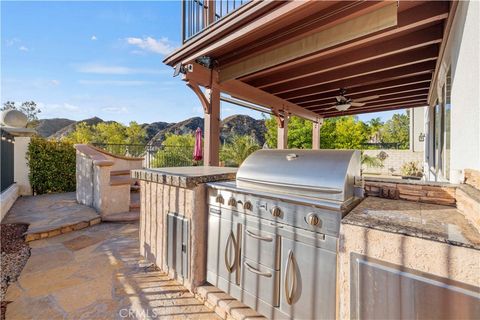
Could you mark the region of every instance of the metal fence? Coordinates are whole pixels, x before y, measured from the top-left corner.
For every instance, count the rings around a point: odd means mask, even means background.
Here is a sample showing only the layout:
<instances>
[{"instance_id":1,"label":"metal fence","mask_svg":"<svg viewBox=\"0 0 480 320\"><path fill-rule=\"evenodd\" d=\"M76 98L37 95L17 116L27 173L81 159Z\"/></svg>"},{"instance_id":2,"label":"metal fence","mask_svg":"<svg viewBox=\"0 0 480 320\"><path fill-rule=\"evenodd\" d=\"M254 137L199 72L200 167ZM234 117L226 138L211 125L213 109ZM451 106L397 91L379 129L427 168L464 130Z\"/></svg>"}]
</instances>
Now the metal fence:
<instances>
[{"instance_id":1,"label":"metal fence","mask_svg":"<svg viewBox=\"0 0 480 320\"><path fill-rule=\"evenodd\" d=\"M400 149L400 143L396 142L398 143L362 143L361 145L362 149Z\"/></svg>"},{"instance_id":2,"label":"metal fence","mask_svg":"<svg viewBox=\"0 0 480 320\"><path fill-rule=\"evenodd\" d=\"M182 40L185 42L203 30L209 25L220 19L230 13L234 11L251 0L182 0Z\"/></svg>"},{"instance_id":3,"label":"metal fence","mask_svg":"<svg viewBox=\"0 0 480 320\"><path fill-rule=\"evenodd\" d=\"M202 165L203 161L193 161L193 154L194 146L174 146L150 144L146 145L130 144L114 144L94 143L94 145L105 150L110 153L121 156L138 157L144 157L143 166L146 168L173 167L185 166Z\"/></svg>"},{"instance_id":4,"label":"metal fence","mask_svg":"<svg viewBox=\"0 0 480 320\"><path fill-rule=\"evenodd\" d=\"M1 179L1 193L14 183L14 138L9 134L5 131L0 129L1 140L0 153L1 162L0 165L1 169L0 173Z\"/></svg>"}]
</instances>

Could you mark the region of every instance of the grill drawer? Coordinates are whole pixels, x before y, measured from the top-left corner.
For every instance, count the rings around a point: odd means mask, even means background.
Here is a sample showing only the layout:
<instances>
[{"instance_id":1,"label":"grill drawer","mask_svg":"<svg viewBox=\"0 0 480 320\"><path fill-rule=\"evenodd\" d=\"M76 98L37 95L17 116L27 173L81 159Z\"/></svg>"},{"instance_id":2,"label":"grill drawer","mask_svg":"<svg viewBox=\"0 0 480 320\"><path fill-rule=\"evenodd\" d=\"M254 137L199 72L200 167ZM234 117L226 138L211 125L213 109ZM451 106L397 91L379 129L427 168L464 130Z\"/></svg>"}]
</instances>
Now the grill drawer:
<instances>
[{"instance_id":1,"label":"grill drawer","mask_svg":"<svg viewBox=\"0 0 480 320\"><path fill-rule=\"evenodd\" d=\"M248 259L255 261L269 268L277 270L280 268L280 236L258 229L246 226L243 237L244 241L242 251L243 249L243 255Z\"/></svg>"},{"instance_id":2,"label":"grill drawer","mask_svg":"<svg viewBox=\"0 0 480 320\"><path fill-rule=\"evenodd\" d=\"M243 257L242 266L242 289L257 297L267 303L275 307L279 307L279 299L280 272L263 266Z\"/></svg>"}]
</instances>

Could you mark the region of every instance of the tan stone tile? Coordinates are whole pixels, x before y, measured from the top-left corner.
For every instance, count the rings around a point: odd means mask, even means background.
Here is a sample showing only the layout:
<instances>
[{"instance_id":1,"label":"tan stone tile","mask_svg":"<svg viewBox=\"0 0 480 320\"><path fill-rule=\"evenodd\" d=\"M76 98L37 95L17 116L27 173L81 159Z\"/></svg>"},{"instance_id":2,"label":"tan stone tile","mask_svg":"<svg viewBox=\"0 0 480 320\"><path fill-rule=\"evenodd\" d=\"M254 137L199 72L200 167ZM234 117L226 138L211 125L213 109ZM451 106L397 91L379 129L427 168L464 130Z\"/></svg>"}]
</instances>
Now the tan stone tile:
<instances>
[{"instance_id":1,"label":"tan stone tile","mask_svg":"<svg viewBox=\"0 0 480 320\"><path fill-rule=\"evenodd\" d=\"M64 242L63 241L64 246L73 251L79 250L88 247L97 243L103 240L102 238L93 237L85 235L81 235L77 237Z\"/></svg>"},{"instance_id":2,"label":"tan stone tile","mask_svg":"<svg viewBox=\"0 0 480 320\"><path fill-rule=\"evenodd\" d=\"M27 319L50 319L48 320L64 319L65 313L55 302L53 298L48 296L38 299L34 299L24 298L13 302L8 305L6 313L6 319L18 320Z\"/></svg>"}]
</instances>

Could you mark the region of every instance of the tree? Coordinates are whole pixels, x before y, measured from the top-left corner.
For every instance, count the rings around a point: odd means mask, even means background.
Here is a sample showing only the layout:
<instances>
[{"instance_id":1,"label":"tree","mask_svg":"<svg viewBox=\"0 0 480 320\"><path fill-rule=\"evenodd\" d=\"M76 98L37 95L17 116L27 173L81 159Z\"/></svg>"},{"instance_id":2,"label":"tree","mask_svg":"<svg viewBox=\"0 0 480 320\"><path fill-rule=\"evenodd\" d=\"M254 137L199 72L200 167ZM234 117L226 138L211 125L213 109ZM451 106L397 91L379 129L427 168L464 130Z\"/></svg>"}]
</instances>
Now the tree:
<instances>
[{"instance_id":1,"label":"tree","mask_svg":"<svg viewBox=\"0 0 480 320\"><path fill-rule=\"evenodd\" d=\"M370 120L367 124L369 128L369 138L370 142L375 143L377 143L381 141L381 128L382 128L384 124L379 117Z\"/></svg>"},{"instance_id":2,"label":"tree","mask_svg":"<svg viewBox=\"0 0 480 320\"><path fill-rule=\"evenodd\" d=\"M295 116L291 116L289 120L287 128L288 130L288 148L305 148L303 149L311 148L312 144L312 122ZM266 137L266 142L269 148L277 148L277 122L274 116L272 116L264 121L267 128Z\"/></svg>"},{"instance_id":3,"label":"tree","mask_svg":"<svg viewBox=\"0 0 480 320\"><path fill-rule=\"evenodd\" d=\"M247 135L242 136L240 135L235 135L230 138L228 142L224 144L221 150L220 157L222 161L224 161L225 165L228 166L238 167L251 153L260 149L260 146L256 139L251 136Z\"/></svg>"},{"instance_id":4,"label":"tree","mask_svg":"<svg viewBox=\"0 0 480 320\"><path fill-rule=\"evenodd\" d=\"M369 131L367 125L355 117L351 116L345 116L347 117L342 117L336 121L336 135L334 145L334 149L360 149L363 143L367 142L369 135Z\"/></svg>"},{"instance_id":5,"label":"tree","mask_svg":"<svg viewBox=\"0 0 480 320\"><path fill-rule=\"evenodd\" d=\"M162 147L155 154L151 163L151 167L161 167L184 166L190 166L195 164L195 161L193 159L193 153L195 141L195 137L189 134L181 135L167 134L165 139L162 143Z\"/></svg>"},{"instance_id":6,"label":"tree","mask_svg":"<svg viewBox=\"0 0 480 320\"><path fill-rule=\"evenodd\" d=\"M32 122L33 121L38 120L38 114L42 112L41 111L38 107L36 103L33 101L26 101L22 103L20 107L17 107L13 101L7 101L7 103L6 101L1 109L0 107L0 111L11 110L17 110L22 112L27 116L28 122Z\"/></svg>"},{"instance_id":7,"label":"tree","mask_svg":"<svg viewBox=\"0 0 480 320\"><path fill-rule=\"evenodd\" d=\"M382 142L389 143L398 143L401 149L409 149L409 125L410 123L408 114L394 114L392 118L385 123L381 130Z\"/></svg>"},{"instance_id":8,"label":"tree","mask_svg":"<svg viewBox=\"0 0 480 320\"><path fill-rule=\"evenodd\" d=\"M145 129L135 122L130 122L129 127L116 122L103 122L96 125L89 125L84 122L77 124L75 131L74 131L69 134L64 139L72 143L78 143L82 144L89 143L116 144L144 144L147 135Z\"/></svg>"}]
</instances>

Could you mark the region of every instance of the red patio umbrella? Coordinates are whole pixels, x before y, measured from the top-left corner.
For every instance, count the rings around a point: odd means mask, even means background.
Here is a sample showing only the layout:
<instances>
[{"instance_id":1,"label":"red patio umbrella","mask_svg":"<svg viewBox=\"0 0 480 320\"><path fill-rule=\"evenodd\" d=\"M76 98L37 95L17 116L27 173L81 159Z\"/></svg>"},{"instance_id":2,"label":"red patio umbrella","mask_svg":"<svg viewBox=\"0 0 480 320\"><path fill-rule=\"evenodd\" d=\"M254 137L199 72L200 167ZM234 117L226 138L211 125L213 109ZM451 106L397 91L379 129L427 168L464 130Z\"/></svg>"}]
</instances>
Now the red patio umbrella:
<instances>
[{"instance_id":1,"label":"red patio umbrella","mask_svg":"<svg viewBox=\"0 0 480 320\"><path fill-rule=\"evenodd\" d=\"M199 128L197 128L195 134L195 144L193 154L193 159L196 161L198 161L202 160L203 156L202 139L202 130Z\"/></svg>"}]
</instances>

